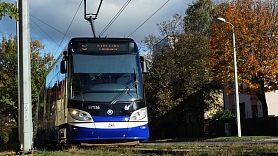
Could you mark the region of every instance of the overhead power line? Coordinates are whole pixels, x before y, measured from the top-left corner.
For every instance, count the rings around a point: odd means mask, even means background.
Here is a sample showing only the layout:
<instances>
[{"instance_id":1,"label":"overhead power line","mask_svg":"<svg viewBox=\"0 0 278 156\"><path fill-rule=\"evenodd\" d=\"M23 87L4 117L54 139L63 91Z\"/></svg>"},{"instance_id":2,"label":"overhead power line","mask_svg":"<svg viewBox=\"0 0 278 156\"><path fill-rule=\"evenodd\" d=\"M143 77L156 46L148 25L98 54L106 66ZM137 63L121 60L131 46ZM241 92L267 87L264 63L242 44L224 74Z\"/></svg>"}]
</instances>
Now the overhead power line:
<instances>
[{"instance_id":1,"label":"overhead power line","mask_svg":"<svg viewBox=\"0 0 278 156\"><path fill-rule=\"evenodd\" d=\"M161 9L170 1L168 0L159 8L148 18L140 25L130 34L127 36L129 37L134 33L142 26L152 17Z\"/></svg>"},{"instance_id":2,"label":"overhead power line","mask_svg":"<svg viewBox=\"0 0 278 156\"><path fill-rule=\"evenodd\" d=\"M77 12L78 12L83 1L84 0L81 0L81 1L72 19L69 26L68 26L67 30L62 39L59 45L59 46L56 51L54 55L55 56L59 49L59 48L61 45L64 39L72 24L76 16Z\"/></svg>"},{"instance_id":3,"label":"overhead power line","mask_svg":"<svg viewBox=\"0 0 278 156\"><path fill-rule=\"evenodd\" d=\"M46 45L43 41L39 34L37 32L32 25L31 23L30 25L33 30L34 30L38 37L46 48L47 48L48 51L50 52L50 51ZM35 22L35 24L36 24L36 23Z\"/></svg>"},{"instance_id":4,"label":"overhead power line","mask_svg":"<svg viewBox=\"0 0 278 156\"><path fill-rule=\"evenodd\" d=\"M109 28L115 21L119 16L125 9L127 7L131 0L127 0L126 2L118 12L108 24L102 31L99 35L100 36L102 36Z\"/></svg>"},{"instance_id":5,"label":"overhead power line","mask_svg":"<svg viewBox=\"0 0 278 156\"><path fill-rule=\"evenodd\" d=\"M36 17L30 14L30 16L41 22L46 25L60 33L64 35L65 35L70 38L69 36L62 32L50 25ZM32 19L32 21L33 21L33 20Z\"/></svg>"},{"instance_id":6,"label":"overhead power line","mask_svg":"<svg viewBox=\"0 0 278 156\"><path fill-rule=\"evenodd\" d=\"M38 28L42 31L55 43L59 46L60 45L56 42L55 41L49 34L50 33L46 33L34 20L30 19ZM38 34L32 25L33 30L36 32L37 36Z\"/></svg>"}]
</instances>

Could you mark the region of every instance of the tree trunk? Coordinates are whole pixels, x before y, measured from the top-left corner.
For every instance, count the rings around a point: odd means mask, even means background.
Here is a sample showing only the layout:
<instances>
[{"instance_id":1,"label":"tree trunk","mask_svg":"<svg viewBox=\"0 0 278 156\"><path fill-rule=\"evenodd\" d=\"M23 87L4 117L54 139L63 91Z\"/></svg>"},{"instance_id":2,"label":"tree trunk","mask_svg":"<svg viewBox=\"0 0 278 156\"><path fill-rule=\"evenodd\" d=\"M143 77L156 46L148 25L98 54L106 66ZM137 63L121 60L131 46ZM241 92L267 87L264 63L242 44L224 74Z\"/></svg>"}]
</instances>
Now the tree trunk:
<instances>
[{"instance_id":1,"label":"tree trunk","mask_svg":"<svg viewBox=\"0 0 278 156\"><path fill-rule=\"evenodd\" d=\"M257 76L255 78L256 82L260 85L260 91L256 93L256 95L260 101L262 106L263 112L263 117L268 117L268 108L265 94L264 87L265 82ZM257 74L262 77L263 77L263 74L261 73Z\"/></svg>"},{"instance_id":2,"label":"tree trunk","mask_svg":"<svg viewBox=\"0 0 278 156\"><path fill-rule=\"evenodd\" d=\"M265 92L261 92L263 93L257 93L256 95L260 101L262 105L263 113L263 117L268 117L268 108L265 95Z\"/></svg>"}]
</instances>

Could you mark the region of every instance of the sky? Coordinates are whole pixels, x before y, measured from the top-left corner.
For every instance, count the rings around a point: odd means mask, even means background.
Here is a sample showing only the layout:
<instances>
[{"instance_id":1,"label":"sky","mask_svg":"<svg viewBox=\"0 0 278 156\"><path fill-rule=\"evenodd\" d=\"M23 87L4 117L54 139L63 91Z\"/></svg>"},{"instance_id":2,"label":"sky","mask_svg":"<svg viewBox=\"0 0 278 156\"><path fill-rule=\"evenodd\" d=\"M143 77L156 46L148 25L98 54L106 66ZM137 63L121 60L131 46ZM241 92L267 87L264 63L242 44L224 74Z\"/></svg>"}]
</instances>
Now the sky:
<instances>
[{"instance_id":1,"label":"sky","mask_svg":"<svg viewBox=\"0 0 278 156\"><path fill-rule=\"evenodd\" d=\"M174 14L179 14L183 16L185 15L185 11L189 3L192 3L192 0L115 0L103 0L97 18L94 22L95 31L97 36L101 35L101 37L127 37L132 38L137 42L142 41L147 36L153 34L159 36L157 24L167 20L171 20ZM28 0L29 6L30 30L31 38L40 40L45 47L45 51L51 53L56 57L59 55L72 37L89 37L93 36L90 23L84 19L84 0ZM9 35L9 34L16 35L16 26L15 21L6 16L0 20L0 34ZM92 13L96 15L100 0L87 0L87 13ZM105 32L101 33L121 9L125 4L129 4L122 11L121 13ZM15 3L15 0L2 0L2 2Z\"/></svg>"}]
</instances>

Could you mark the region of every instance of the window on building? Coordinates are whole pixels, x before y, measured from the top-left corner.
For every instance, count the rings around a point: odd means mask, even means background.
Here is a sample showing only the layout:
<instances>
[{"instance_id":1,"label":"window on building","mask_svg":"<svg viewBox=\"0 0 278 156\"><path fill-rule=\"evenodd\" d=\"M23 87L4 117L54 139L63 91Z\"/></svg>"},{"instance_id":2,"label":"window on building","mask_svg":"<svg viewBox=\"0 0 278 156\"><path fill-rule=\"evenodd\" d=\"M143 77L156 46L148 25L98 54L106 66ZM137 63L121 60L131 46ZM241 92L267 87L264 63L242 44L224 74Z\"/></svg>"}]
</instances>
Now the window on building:
<instances>
[{"instance_id":1,"label":"window on building","mask_svg":"<svg viewBox=\"0 0 278 156\"><path fill-rule=\"evenodd\" d=\"M258 118L258 114L257 105L253 106L252 107L252 117L254 118Z\"/></svg>"},{"instance_id":2,"label":"window on building","mask_svg":"<svg viewBox=\"0 0 278 156\"><path fill-rule=\"evenodd\" d=\"M235 109L230 109L231 113L235 116L236 116L235 111Z\"/></svg>"},{"instance_id":3,"label":"window on building","mask_svg":"<svg viewBox=\"0 0 278 156\"><path fill-rule=\"evenodd\" d=\"M241 103L239 103L240 109L240 116L241 118L245 118L245 102Z\"/></svg>"}]
</instances>

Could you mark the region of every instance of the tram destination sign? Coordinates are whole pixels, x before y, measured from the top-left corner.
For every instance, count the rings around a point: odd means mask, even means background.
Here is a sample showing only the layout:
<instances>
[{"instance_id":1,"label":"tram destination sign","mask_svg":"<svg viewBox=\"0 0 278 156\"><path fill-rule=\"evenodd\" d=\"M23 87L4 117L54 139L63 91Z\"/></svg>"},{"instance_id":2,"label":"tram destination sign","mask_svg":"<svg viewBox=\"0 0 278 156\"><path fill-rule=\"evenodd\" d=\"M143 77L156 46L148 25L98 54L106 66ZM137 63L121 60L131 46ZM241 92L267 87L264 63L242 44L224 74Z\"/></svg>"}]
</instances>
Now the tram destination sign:
<instances>
[{"instance_id":1,"label":"tram destination sign","mask_svg":"<svg viewBox=\"0 0 278 156\"><path fill-rule=\"evenodd\" d=\"M81 43L78 49L78 51L92 51L96 52L105 51L112 51L116 52L117 51L124 52L128 52L129 50L129 44L127 43Z\"/></svg>"}]
</instances>

